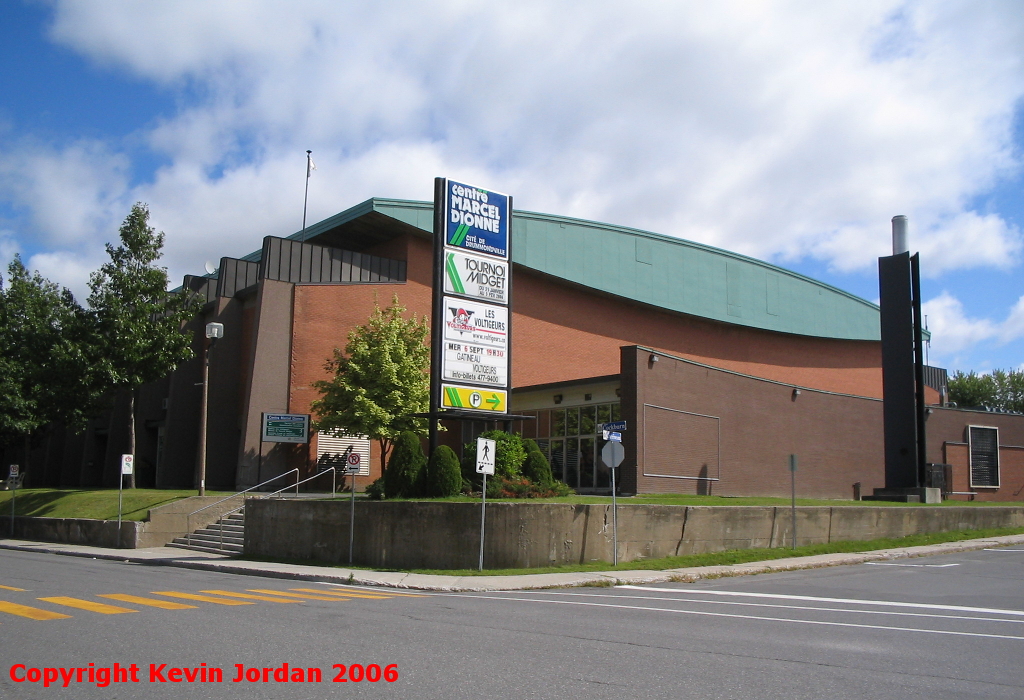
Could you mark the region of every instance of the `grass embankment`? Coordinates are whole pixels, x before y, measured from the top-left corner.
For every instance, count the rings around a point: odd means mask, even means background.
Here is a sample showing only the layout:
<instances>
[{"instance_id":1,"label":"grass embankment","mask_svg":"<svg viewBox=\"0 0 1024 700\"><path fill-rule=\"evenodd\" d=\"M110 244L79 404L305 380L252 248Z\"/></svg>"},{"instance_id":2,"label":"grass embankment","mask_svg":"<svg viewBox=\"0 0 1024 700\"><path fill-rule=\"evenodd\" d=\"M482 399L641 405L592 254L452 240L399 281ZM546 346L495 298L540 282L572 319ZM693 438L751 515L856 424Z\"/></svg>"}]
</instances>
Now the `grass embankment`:
<instances>
[{"instance_id":1,"label":"grass embankment","mask_svg":"<svg viewBox=\"0 0 1024 700\"><path fill-rule=\"evenodd\" d=\"M791 506L790 498L711 496L665 494L640 494L635 496L617 498L619 505L655 504L662 505L722 506ZM886 501L860 501L833 499L818 499L796 498L796 506L865 507L937 507L960 506L985 507L992 506L1024 507L1024 502L978 502L946 500L939 504L906 503ZM611 505L611 496L572 495L572 496L538 499L488 498L488 503L501 502L591 504ZM392 500L415 501L419 500L480 503L480 498L461 495L439 499L388 499ZM350 499L350 494L338 495L336 499ZM357 493L357 500L363 497Z\"/></svg>"},{"instance_id":2,"label":"grass embankment","mask_svg":"<svg viewBox=\"0 0 1024 700\"><path fill-rule=\"evenodd\" d=\"M17 490L15 501L15 514L19 516L65 518L81 518L107 520L118 518L118 489L101 489L79 490L32 488ZM123 520L144 520L148 515L149 509L198 494L196 490L124 489L123 494ZM0 491L0 516L9 516L11 491ZM230 492L211 492L206 494L229 496Z\"/></svg>"},{"instance_id":3,"label":"grass embankment","mask_svg":"<svg viewBox=\"0 0 1024 700\"><path fill-rule=\"evenodd\" d=\"M803 546L795 548L747 549L661 558L621 563L617 570L658 570L727 565L824 554L860 552L909 547L963 540L986 538L1007 535L1024 534L1024 528L998 528L913 535L902 538L885 538L863 541L847 541ZM599 561L584 564L546 567L506 569L486 569L482 572L475 569L414 569L410 570L382 569L377 570L449 576L498 576L531 574L612 571L617 569L609 562ZM372 567L351 566L321 562L253 557L241 557L248 560L323 566L335 568L373 570Z\"/></svg>"}]
</instances>

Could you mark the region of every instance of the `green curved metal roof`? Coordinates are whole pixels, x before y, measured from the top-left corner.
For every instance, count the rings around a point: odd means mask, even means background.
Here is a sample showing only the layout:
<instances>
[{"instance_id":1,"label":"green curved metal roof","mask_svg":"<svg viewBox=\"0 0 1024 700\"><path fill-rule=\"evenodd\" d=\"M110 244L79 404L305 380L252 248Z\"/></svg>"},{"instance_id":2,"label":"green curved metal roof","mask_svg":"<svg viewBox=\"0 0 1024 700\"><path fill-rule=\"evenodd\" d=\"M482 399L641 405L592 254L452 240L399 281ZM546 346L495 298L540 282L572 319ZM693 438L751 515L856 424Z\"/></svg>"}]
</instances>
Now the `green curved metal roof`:
<instances>
[{"instance_id":1,"label":"green curved metal roof","mask_svg":"<svg viewBox=\"0 0 1024 700\"><path fill-rule=\"evenodd\" d=\"M626 227L554 215L515 210L512 219L512 260L518 265L600 291L658 307L729 324L813 337L874 341L880 340L879 308L875 304L824 283L762 261L695 242ZM374 198L309 227L304 234L309 239L376 212L427 232L432 232L433 204L428 202Z\"/></svg>"}]
</instances>

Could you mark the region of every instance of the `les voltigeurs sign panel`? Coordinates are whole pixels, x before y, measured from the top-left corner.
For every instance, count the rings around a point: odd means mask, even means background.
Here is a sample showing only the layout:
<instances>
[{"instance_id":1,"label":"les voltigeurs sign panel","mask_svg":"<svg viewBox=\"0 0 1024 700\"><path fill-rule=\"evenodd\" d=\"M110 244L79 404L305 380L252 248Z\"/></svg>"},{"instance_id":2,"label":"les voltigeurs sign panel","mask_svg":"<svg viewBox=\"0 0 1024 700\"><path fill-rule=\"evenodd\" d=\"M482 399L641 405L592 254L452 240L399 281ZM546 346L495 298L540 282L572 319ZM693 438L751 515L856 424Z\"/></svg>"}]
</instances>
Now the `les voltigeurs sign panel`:
<instances>
[{"instance_id":1,"label":"les voltigeurs sign panel","mask_svg":"<svg viewBox=\"0 0 1024 700\"><path fill-rule=\"evenodd\" d=\"M435 308L434 339L441 344L433 354L440 362L440 371L433 374L440 382L439 408L478 411L491 414L508 412L509 372L511 339L509 229L512 198L506 195L450 180L442 180L444 189L438 188L439 200L434 202L443 214L442 231L435 231L435 245L440 244L440 255L435 255L436 264L442 266L443 292L440 308Z\"/></svg>"}]
</instances>

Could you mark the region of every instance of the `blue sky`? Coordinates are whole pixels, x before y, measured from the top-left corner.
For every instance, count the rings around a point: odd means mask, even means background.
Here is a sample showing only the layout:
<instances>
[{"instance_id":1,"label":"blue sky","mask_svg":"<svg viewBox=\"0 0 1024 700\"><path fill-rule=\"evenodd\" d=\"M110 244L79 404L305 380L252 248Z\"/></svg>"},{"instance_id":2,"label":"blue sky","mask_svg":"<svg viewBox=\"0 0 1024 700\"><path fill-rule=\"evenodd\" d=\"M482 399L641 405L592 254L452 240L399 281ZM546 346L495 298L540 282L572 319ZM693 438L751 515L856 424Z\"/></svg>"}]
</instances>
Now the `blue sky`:
<instances>
[{"instance_id":1,"label":"blue sky","mask_svg":"<svg viewBox=\"0 0 1024 700\"><path fill-rule=\"evenodd\" d=\"M924 306L933 335L931 362L954 370L1024 367L1024 13L1019 2L848 2L594 3L524 2L502 4L436 0L372 5L337 2L6 2L0 9L0 257L7 262L17 251L34 268L80 294L133 201L148 202L154 224L167 233L165 262L174 278L202 271L205 262L258 249L262 236L288 234L300 226L307 147L319 166L310 182L310 220L316 221L372 196L430 199L433 176L444 175L514 194L519 208L623 224L707 243L774 262L872 300L877 299L877 257L888 253L891 215L910 216L912 250L922 252Z\"/></svg>"}]
</instances>

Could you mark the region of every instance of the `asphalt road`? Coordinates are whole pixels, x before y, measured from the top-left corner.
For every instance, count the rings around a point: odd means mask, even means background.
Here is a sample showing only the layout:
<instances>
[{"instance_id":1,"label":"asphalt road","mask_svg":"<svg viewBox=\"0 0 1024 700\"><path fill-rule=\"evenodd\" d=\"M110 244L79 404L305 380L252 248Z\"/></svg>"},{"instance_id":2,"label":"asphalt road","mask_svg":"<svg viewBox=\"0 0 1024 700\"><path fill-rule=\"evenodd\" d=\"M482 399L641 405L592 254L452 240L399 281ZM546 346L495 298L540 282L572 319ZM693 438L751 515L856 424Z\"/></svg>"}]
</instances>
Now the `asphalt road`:
<instances>
[{"instance_id":1,"label":"asphalt road","mask_svg":"<svg viewBox=\"0 0 1024 700\"><path fill-rule=\"evenodd\" d=\"M1023 698L1024 689L1024 546L886 563L646 587L589 588L527 592L446 594L359 588L8 551L0 553L0 697L6 698L577 698ZM223 682L171 681L172 668L222 669ZM96 670L115 665L137 668L137 678L98 687ZM286 663L289 675L320 668L322 682L274 682L274 671ZM49 688L31 678L48 668L59 677ZM238 665L260 680L236 682ZM344 663L346 682L332 682ZM74 668L86 668L78 682ZM60 668L70 684L63 689Z\"/></svg>"}]
</instances>

